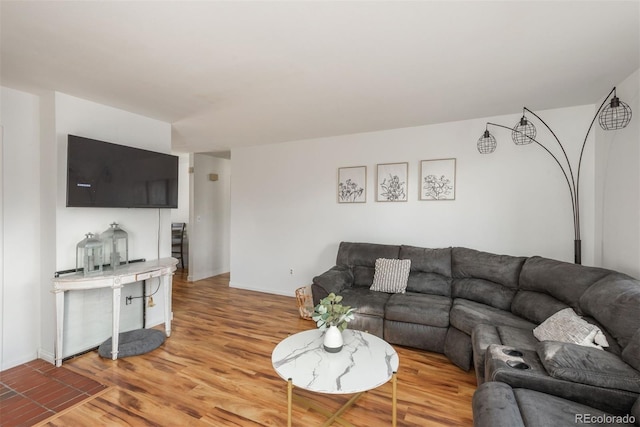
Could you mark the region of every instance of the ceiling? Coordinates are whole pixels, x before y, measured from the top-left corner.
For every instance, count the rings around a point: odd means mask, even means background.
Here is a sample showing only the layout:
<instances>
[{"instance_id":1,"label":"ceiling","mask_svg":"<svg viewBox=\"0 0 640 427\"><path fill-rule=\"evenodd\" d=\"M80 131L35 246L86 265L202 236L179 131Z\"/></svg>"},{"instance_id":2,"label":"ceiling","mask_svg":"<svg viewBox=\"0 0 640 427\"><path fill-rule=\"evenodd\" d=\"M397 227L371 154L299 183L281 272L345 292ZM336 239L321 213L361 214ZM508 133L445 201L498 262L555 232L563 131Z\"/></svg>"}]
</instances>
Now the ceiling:
<instances>
[{"instance_id":1,"label":"ceiling","mask_svg":"<svg viewBox=\"0 0 640 427\"><path fill-rule=\"evenodd\" d=\"M523 105L536 110L596 103L615 85L640 67L640 2L636 1L279 1L64 1L0 1L1 85L34 93L53 90L171 123L173 149L178 152L220 152L243 146L422 125L520 112Z\"/></svg>"}]
</instances>

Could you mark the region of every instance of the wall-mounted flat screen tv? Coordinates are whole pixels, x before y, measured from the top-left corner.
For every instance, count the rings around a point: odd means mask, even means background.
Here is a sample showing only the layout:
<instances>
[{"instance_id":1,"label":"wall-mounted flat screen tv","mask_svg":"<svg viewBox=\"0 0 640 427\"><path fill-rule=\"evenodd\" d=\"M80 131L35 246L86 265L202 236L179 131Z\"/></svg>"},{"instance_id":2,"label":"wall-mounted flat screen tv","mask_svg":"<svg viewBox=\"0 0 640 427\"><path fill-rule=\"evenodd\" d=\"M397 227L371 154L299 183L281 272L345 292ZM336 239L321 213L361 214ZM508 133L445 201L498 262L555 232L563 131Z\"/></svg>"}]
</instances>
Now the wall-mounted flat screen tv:
<instances>
[{"instance_id":1,"label":"wall-mounted flat screen tv","mask_svg":"<svg viewBox=\"0 0 640 427\"><path fill-rule=\"evenodd\" d=\"M68 134L67 165L67 207L105 207L128 208L178 208L178 157L172 155L105 142Z\"/></svg>"}]
</instances>

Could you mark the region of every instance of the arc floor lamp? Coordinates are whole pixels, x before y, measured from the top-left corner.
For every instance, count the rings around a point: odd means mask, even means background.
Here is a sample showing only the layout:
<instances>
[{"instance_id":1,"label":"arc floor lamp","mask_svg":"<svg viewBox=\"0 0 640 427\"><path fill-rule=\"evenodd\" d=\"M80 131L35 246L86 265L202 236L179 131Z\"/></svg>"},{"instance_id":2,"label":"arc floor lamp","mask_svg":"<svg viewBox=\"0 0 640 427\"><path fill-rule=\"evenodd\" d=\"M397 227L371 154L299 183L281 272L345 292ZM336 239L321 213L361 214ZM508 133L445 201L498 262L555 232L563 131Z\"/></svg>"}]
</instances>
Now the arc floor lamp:
<instances>
[{"instance_id":1,"label":"arc floor lamp","mask_svg":"<svg viewBox=\"0 0 640 427\"><path fill-rule=\"evenodd\" d=\"M511 130L513 142L517 145L525 145L535 143L547 152L561 169L569 189L573 212L574 234L574 260L575 264L581 264L580 210L579 206L579 189L581 164L586 143L590 132L597 118L603 130L617 130L626 127L631 120L632 112L629 106L617 98L615 86L597 110L585 135L577 165L577 170L575 175L565 148L554 132L545 121L534 112L526 107L523 107L523 116L513 128L491 122L487 122L485 131L477 143L478 151L483 154L489 154L495 151L497 144L495 137L489 131L489 126L493 126ZM559 159L549 148L536 139L537 131L533 123L526 118L527 113L539 120L550 133L560 148L563 156Z\"/></svg>"}]
</instances>

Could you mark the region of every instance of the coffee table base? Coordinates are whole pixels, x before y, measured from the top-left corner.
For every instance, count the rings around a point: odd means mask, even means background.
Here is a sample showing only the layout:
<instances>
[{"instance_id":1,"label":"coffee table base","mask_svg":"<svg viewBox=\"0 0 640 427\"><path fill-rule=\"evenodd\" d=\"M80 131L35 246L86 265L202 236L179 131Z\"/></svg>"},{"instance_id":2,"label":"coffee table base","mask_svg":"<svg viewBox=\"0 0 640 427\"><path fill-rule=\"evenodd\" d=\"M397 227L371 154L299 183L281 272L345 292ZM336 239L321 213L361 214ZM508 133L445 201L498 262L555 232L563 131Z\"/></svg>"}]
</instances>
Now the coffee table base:
<instances>
[{"instance_id":1,"label":"coffee table base","mask_svg":"<svg viewBox=\"0 0 640 427\"><path fill-rule=\"evenodd\" d=\"M346 427L356 427L342 418L341 415L353 405L365 392L360 392L351 397L345 404L334 413L320 406L308 399L297 395L293 395L293 387L292 379L287 380L288 417L287 426L292 427L292 406L294 398L298 402L302 403L312 409L328 417L327 421L321 427L327 427L336 422ZM392 379L392 427L396 427L397 423L397 377L396 372L393 372Z\"/></svg>"}]
</instances>

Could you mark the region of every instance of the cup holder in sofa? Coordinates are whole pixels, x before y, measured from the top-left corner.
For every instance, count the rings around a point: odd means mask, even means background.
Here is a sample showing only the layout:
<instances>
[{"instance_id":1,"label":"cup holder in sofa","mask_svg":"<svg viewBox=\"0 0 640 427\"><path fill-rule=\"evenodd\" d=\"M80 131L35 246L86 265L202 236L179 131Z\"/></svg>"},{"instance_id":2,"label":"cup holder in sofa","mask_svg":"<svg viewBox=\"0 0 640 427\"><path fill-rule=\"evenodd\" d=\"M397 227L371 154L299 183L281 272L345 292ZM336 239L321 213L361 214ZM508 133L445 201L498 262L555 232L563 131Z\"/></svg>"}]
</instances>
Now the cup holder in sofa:
<instances>
[{"instance_id":1,"label":"cup holder in sofa","mask_svg":"<svg viewBox=\"0 0 640 427\"><path fill-rule=\"evenodd\" d=\"M524 354L520 351L513 349L503 349L502 352L507 355L509 356L516 357L522 357L523 355Z\"/></svg>"},{"instance_id":2,"label":"cup holder in sofa","mask_svg":"<svg viewBox=\"0 0 640 427\"><path fill-rule=\"evenodd\" d=\"M516 369L525 370L530 369L530 366L527 364L523 362L513 360L509 360L506 362L508 366L509 366Z\"/></svg>"}]
</instances>

